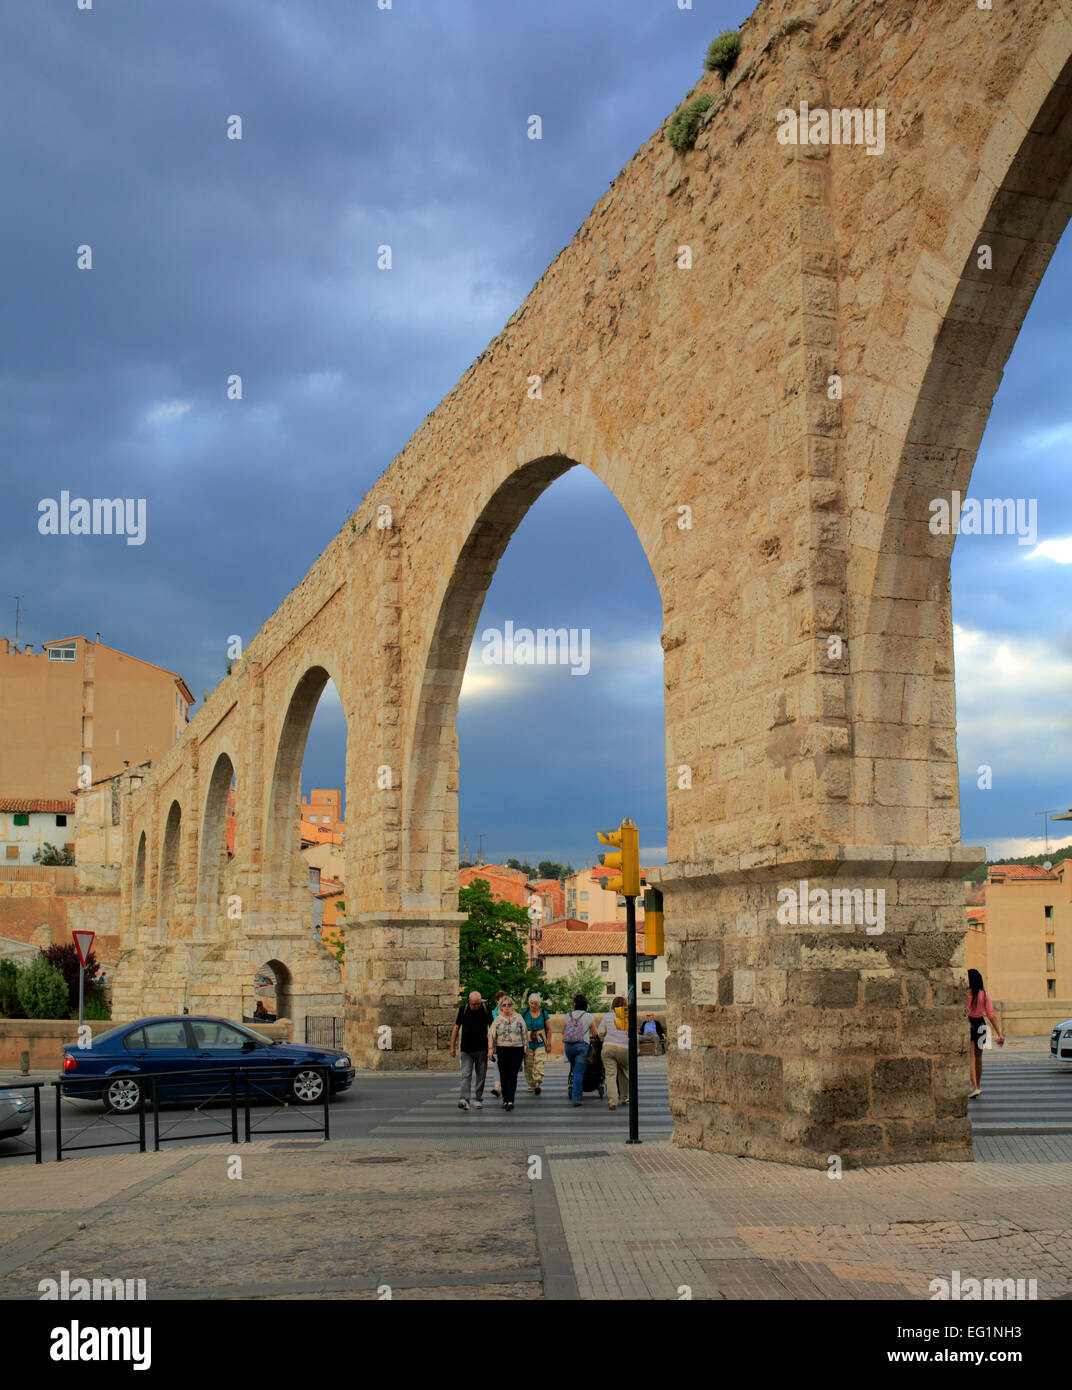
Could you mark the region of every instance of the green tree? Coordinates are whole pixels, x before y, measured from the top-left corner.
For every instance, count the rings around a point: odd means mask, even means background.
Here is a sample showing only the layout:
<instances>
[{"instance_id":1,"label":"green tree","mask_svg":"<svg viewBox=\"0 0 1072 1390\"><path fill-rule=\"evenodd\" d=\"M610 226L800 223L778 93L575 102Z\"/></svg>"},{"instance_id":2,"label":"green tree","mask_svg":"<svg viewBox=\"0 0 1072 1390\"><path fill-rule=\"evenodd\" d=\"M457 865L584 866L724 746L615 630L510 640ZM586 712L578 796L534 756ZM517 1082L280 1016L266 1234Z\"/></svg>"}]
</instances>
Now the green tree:
<instances>
[{"instance_id":1,"label":"green tree","mask_svg":"<svg viewBox=\"0 0 1072 1390\"><path fill-rule=\"evenodd\" d=\"M547 996L549 1012L565 1013L573 1008L573 997L578 993L586 995L591 1012L605 1010L609 1003L604 992L605 983L600 973L590 962L581 960L567 976L557 978L548 982Z\"/></svg>"},{"instance_id":2,"label":"green tree","mask_svg":"<svg viewBox=\"0 0 1072 1390\"><path fill-rule=\"evenodd\" d=\"M526 877L530 879L537 877L537 871L527 861L522 862L515 858L511 858L506 860L506 866L525 873Z\"/></svg>"},{"instance_id":3,"label":"green tree","mask_svg":"<svg viewBox=\"0 0 1072 1390\"><path fill-rule=\"evenodd\" d=\"M537 865L537 877L546 880L552 879L561 881L566 875L566 871L562 864L558 862L543 860Z\"/></svg>"},{"instance_id":4,"label":"green tree","mask_svg":"<svg viewBox=\"0 0 1072 1390\"><path fill-rule=\"evenodd\" d=\"M17 984L18 997L28 1019L65 1019L68 1014L68 988L62 972L54 966L41 954L27 967L19 973Z\"/></svg>"},{"instance_id":5,"label":"green tree","mask_svg":"<svg viewBox=\"0 0 1072 1390\"><path fill-rule=\"evenodd\" d=\"M463 994L476 989L487 999L503 988L519 1002L532 990L544 995L548 983L539 967L529 966L526 947L529 929L528 909L493 897L487 880L478 878L459 891L459 910L468 913L468 919L461 927L459 949L459 981Z\"/></svg>"},{"instance_id":6,"label":"green tree","mask_svg":"<svg viewBox=\"0 0 1072 1390\"><path fill-rule=\"evenodd\" d=\"M26 1015L18 996L17 985L20 969L13 960L0 960L0 1018L25 1018Z\"/></svg>"},{"instance_id":7,"label":"green tree","mask_svg":"<svg viewBox=\"0 0 1072 1390\"><path fill-rule=\"evenodd\" d=\"M33 862L46 866L69 866L74 864L74 855L72 850L46 842L43 848L34 852Z\"/></svg>"}]
</instances>

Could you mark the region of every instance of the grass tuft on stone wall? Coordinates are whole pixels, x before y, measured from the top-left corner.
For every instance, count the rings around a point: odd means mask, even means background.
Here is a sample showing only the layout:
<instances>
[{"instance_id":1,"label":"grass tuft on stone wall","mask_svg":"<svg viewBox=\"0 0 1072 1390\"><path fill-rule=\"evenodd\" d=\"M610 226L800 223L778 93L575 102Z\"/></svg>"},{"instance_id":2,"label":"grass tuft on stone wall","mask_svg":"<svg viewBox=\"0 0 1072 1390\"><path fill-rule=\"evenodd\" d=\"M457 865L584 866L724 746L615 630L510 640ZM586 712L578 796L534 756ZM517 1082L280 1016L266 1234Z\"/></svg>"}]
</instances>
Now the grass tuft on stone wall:
<instances>
[{"instance_id":1,"label":"grass tuft on stone wall","mask_svg":"<svg viewBox=\"0 0 1072 1390\"><path fill-rule=\"evenodd\" d=\"M693 146L697 137L701 115L714 103L714 98L706 94L698 97L682 106L670 120L667 133L667 138L673 149L680 154Z\"/></svg>"},{"instance_id":2,"label":"grass tuft on stone wall","mask_svg":"<svg viewBox=\"0 0 1072 1390\"><path fill-rule=\"evenodd\" d=\"M725 77L736 63L740 45L739 33L734 30L727 30L710 42L704 62L705 69L709 71L718 71Z\"/></svg>"}]
</instances>

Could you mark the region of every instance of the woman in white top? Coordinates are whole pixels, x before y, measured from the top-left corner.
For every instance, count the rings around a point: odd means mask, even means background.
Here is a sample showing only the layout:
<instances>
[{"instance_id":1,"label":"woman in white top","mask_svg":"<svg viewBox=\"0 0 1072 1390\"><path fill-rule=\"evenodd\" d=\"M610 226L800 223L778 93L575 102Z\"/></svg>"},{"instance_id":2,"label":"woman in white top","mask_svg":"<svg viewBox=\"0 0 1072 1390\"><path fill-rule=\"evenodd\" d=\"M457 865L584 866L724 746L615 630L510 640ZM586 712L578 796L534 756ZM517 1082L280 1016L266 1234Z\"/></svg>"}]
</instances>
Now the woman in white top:
<instances>
[{"instance_id":1,"label":"woman in white top","mask_svg":"<svg viewBox=\"0 0 1072 1390\"><path fill-rule=\"evenodd\" d=\"M515 1012L512 998L507 995L500 1002L497 1015L492 1023L488 1036L488 1055L490 1060L493 1050L497 1055L503 1107L507 1111L513 1111L518 1074L521 1067L528 1038L528 1031L521 1017Z\"/></svg>"}]
</instances>

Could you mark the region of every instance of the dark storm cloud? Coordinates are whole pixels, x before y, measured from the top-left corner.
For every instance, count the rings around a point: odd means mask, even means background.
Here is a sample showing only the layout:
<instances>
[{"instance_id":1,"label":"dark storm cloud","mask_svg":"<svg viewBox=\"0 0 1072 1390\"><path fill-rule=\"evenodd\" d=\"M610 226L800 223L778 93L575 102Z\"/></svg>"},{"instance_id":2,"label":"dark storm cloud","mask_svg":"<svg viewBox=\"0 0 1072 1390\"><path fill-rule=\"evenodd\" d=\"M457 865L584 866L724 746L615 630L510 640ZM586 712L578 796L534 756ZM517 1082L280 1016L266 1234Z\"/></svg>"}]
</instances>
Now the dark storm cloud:
<instances>
[{"instance_id":1,"label":"dark storm cloud","mask_svg":"<svg viewBox=\"0 0 1072 1390\"><path fill-rule=\"evenodd\" d=\"M4 470L0 573L3 595L27 594L24 636L35 642L80 631L183 673L198 696L221 678L230 634L250 640L417 427L496 333L623 166L698 78L707 40L741 18L740 7L700 0L687 12L668 0L557 0L503 5L484 0L398 0L385 12L371 0L102 1L82 12L69 0L38 0L4 12L0 67L5 199L2 234L5 292L0 393ZM651 686L595 666L589 679L517 690L511 701L461 714L463 825L495 819L504 852L583 856L588 830L639 805L643 843L662 843L647 825L664 819L661 682L656 648ZM659 599L633 533L610 493L578 473L541 498L508 551L481 621L590 626L597 653L659 635ZM1003 496L1029 475L1040 496L1040 535L1070 536L1064 445L1024 445L1068 423L1062 365L1069 357L1068 254L1062 249L1048 274L1000 396L972 491ZM958 622L1033 637L1066 627L1066 567L959 542L953 588ZM148 499L148 543L37 535L37 502L61 492ZM341 714L326 712L309 747L305 785L341 782ZM635 702L634 757L623 759L618 723L605 712ZM93 271L75 269L75 248L93 246ZM503 786L507 762L524 772L523 790ZM242 374L244 400L226 400L229 374ZM376 248L390 243L395 268L377 270ZM242 116L243 141L226 139L228 116ZM543 141L526 139L529 115L542 116Z\"/></svg>"}]
</instances>

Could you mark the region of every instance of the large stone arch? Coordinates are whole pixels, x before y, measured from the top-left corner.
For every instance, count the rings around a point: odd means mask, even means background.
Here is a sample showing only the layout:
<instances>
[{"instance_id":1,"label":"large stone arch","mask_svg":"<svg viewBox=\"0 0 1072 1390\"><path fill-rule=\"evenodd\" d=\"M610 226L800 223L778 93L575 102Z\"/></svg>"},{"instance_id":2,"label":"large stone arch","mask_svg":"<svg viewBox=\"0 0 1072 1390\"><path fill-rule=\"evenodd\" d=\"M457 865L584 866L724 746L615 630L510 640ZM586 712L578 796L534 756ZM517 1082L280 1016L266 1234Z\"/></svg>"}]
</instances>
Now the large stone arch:
<instances>
[{"instance_id":1,"label":"large stone arch","mask_svg":"<svg viewBox=\"0 0 1072 1390\"><path fill-rule=\"evenodd\" d=\"M691 1043L670 1055L676 1142L824 1166L831 1152L848 1164L971 1156L964 1093L962 875L981 853L959 844L946 540L929 536L927 501L966 482L1001 368L1067 212L1070 0L1029 0L984 11L971 4L828 6L766 0L742 27L740 60L727 79L709 73L696 89L713 97L692 150L674 154L661 127L628 164L504 329L428 418L133 798L131 826L176 795L198 806L201 744L233 718L239 784L249 787L267 843L278 820L263 799L282 749L278 733L307 670L335 663L348 720L347 815L347 1043L363 1066L446 1065L457 919L453 912L454 703L460 650L488 577L529 500L576 459L610 486L636 527L662 597L669 828L666 893L670 1023ZM886 150L780 143L780 115L805 100L813 110L851 105L885 113ZM272 922L275 851L262 850L251 828L249 909L258 958L292 963L298 926ZM783 893L801 883L828 896L849 893L847 922L782 919ZM884 895L883 930L870 934L854 915L854 894ZM971 259L982 234L993 240L993 274Z\"/></svg>"}]
</instances>

